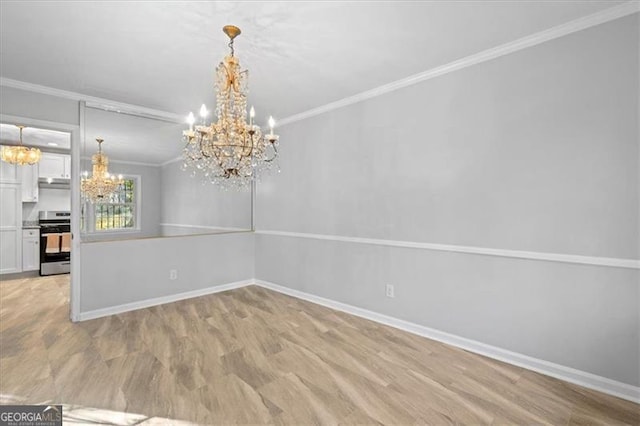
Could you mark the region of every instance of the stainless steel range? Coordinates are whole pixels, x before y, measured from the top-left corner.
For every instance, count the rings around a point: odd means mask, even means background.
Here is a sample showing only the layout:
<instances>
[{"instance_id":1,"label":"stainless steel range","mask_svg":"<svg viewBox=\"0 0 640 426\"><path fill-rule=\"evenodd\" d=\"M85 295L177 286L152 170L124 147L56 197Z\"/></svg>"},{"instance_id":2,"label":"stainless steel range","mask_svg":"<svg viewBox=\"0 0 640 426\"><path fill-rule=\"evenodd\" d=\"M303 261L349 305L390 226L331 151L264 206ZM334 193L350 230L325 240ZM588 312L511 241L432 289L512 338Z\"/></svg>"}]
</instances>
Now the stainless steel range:
<instances>
[{"instance_id":1,"label":"stainless steel range","mask_svg":"<svg viewBox=\"0 0 640 426\"><path fill-rule=\"evenodd\" d=\"M69 211L39 211L40 240L40 276L49 275L70 273L71 240L70 223L70 217L71 215Z\"/></svg>"}]
</instances>

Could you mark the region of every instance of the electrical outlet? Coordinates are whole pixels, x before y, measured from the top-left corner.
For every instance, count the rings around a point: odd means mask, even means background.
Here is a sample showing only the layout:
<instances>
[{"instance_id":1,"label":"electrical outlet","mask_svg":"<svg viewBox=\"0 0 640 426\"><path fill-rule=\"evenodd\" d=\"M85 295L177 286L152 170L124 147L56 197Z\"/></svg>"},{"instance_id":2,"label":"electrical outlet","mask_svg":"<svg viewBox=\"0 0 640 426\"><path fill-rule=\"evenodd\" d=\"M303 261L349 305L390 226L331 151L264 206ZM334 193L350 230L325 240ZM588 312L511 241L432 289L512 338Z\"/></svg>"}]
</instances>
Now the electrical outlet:
<instances>
[{"instance_id":1,"label":"electrical outlet","mask_svg":"<svg viewBox=\"0 0 640 426\"><path fill-rule=\"evenodd\" d=\"M172 280L177 280L178 276L178 271L175 269L173 269L169 271L169 279Z\"/></svg>"},{"instance_id":2,"label":"electrical outlet","mask_svg":"<svg viewBox=\"0 0 640 426\"><path fill-rule=\"evenodd\" d=\"M390 298L394 298L395 296L394 286L390 284L387 284L386 287L386 296Z\"/></svg>"}]
</instances>

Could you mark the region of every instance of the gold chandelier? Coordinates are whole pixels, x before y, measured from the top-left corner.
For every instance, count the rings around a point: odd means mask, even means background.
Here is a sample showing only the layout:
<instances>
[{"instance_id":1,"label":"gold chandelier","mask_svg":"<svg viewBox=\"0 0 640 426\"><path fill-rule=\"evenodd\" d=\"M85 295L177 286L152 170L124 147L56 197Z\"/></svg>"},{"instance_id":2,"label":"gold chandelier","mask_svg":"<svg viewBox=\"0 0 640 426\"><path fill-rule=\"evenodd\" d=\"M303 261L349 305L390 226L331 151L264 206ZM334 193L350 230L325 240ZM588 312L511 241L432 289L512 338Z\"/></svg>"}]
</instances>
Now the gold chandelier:
<instances>
[{"instance_id":1,"label":"gold chandelier","mask_svg":"<svg viewBox=\"0 0 640 426\"><path fill-rule=\"evenodd\" d=\"M92 176L88 178L88 172L84 172L81 182L81 190L85 198L94 203L98 203L103 201L107 201L108 196L114 192L124 182L122 175L111 175L108 171L108 165L109 161L107 156L103 154L101 146L103 139L97 137L98 148L98 152L92 156Z\"/></svg>"},{"instance_id":2,"label":"gold chandelier","mask_svg":"<svg viewBox=\"0 0 640 426\"><path fill-rule=\"evenodd\" d=\"M18 125L20 135L20 145L12 146L2 146L1 157L2 161L12 164L16 164L21 166L27 164L32 165L38 163L41 158L41 151L37 148L31 148L23 146L23 130L26 126Z\"/></svg>"},{"instance_id":3,"label":"gold chandelier","mask_svg":"<svg viewBox=\"0 0 640 426\"><path fill-rule=\"evenodd\" d=\"M227 24L222 30L230 39L230 52L216 68L216 111L217 121L207 124L208 111L204 104L200 110L201 124L194 126L195 118L192 112L188 115L189 130L183 131L183 141L185 145L183 152L183 170L191 169L193 175L200 174L214 183L226 187L246 187L263 172L278 168L276 160L278 153L277 149L279 136L273 133L274 121L272 117L269 118L270 133L263 135L260 127L254 124L255 110L251 107L247 124L248 70L241 70L238 58L234 56L234 38L241 34L241 29Z\"/></svg>"}]
</instances>

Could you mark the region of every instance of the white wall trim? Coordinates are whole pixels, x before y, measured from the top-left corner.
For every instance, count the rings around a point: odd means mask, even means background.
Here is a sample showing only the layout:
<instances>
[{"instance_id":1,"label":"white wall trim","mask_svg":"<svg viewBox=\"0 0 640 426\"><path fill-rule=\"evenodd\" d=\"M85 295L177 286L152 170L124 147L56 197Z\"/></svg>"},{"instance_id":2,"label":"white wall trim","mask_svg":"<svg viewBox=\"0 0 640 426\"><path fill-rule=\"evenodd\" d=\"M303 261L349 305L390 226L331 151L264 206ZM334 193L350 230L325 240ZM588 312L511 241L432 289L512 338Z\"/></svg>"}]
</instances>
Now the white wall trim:
<instances>
[{"instance_id":1,"label":"white wall trim","mask_svg":"<svg viewBox=\"0 0 640 426\"><path fill-rule=\"evenodd\" d=\"M121 160L113 159L109 158L109 162L112 164L119 164L132 165L148 167L160 167L160 164L132 161Z\"/></svg>"},{"instance_id":2,"label":"white wall trim","mask_svg":"<svg viewBox=\"0 0 640 426\"><path fill-rule=\"evenodd\" d=\"M440 76L503 56L601 24L635 13L640 12L640 1L629 1L622 4L605 9L595 13L507 43L471 55L457 60L407 77L318 107L283 118L278 122L278 126L286 125L379 96Z\"/></svg>"},{"instance_id":3,"label":"white wall trim","mask_svg":"<svg viewBox=\"0 0 640 426\"><path fill-rule=\"evenodd\" d=\"M211 230L230 231L250 231L250 228L228 227L213 226L199 225L184 224L170 223L160 223L159 226L174 227L186 228L195 229L207 229Z\"/></svg>"},{"instance_id":4,"label":"white wall trim","mask_svg":"<svg viewBox=\"0 0 640 426\"><path fill-rule=\"evenodd\" d=\"M451 252L525 259L602 266L635 269L640 269L640 260L619 258L597 257L567 254L500 249L470 246L464 246L421 242L405 241L352 237L305 233L263 230L255 230L258 234L311 239L386 246Z\"/></svg>"},{"instance_id":5,"label":"white wall trim","mask_svg":"<svg viewBox=\"0 0 640 426\"><path fill-rule=\"evenodd\" d=\"M153 163L139 162L135 161L115 160L110 157L109 158L109 163L112 164L120 164L133 165L151 167L160 167L160 164ZM83 156L80 160L88 161L92 159L91 157Z\"/></svg>"},{"instance_id":6,"label":"white wall trim","mask_svg":"<svg viewBox=\"0 0 640 426\"><path fill-rule=\"evenodd\" d=\"M111 112L145 118L174 123L185 123L186 118L173 113L168 112L125 103L116 102L105 99L100 102L96 102L89 100L86 101L86 107Z\"/></svg>"},{"instance_id":7,"label":"white wall trim","mask_svg":"<svg viewBox=\"0 0 640 426\"><path fill-rule=\"evenodd\" d=\"M82 321L99 318L122 313L183 300L230 290L253 284L254 280L250 279L195 290L133 302L79 313L78 320Z\"/></svg>"},{"instance_id":8,"label":"white wall trim","mask_svg":"<svg viewBox=\"0 0 640 426\"><path fill-rule=\"evenodd\" d=\"M113 101L108 99L87 95L81 93L69 91L7 78L0 76L0 86L23 90L75 101L82 101L86 102L88 107L95 108L127 114L147 117L178 123L185 123L185 118L177 114L164 111L126 103Z\"/></svg>"},{"instance_id":9,"label":"white wall trim","mask_svg":"<svg viewBox=\"0 0 640 426\"><path fill-rule=\"evenodd\" d=\"M546 375L627 400L640 403L640 387L631 385L586 372L532 357L462 337L371 311L304 292L279 285L266 281L256 279L255 284L262 287L363 318L453 346Z\"/></svg>"}]
</instances>

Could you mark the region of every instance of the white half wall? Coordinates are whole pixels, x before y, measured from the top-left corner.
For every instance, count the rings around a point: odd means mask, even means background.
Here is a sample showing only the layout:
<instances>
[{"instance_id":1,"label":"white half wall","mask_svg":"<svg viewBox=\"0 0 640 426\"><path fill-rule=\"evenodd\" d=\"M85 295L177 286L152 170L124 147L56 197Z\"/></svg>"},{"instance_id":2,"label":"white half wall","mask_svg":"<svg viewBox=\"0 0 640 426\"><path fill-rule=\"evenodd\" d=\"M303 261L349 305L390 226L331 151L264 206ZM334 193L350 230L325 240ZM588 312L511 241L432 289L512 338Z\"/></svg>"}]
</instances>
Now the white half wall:
<instances>
[{"instance_id":1,"label":"white half wall","mask_svg":"<svg viewBox=\"0 0 640 426\"><path fill-rule=\"evenodd\" d=\"M82 291L80 297L80 316L88 312L155 299L178 294L187 293L216 286L252 279L254 275L254 236L252 232L210 235L82 243L81 272ZM177 270L177 280L170 280L169 270Z\"/></svg>"},{"instance_id":2,"label":"white half wall","mask_svg":"<svg viewBox=\"0 0 640 426\"><path fill-rule=\"evenodd\" d=\"M358 103L280 127L282 173L264 179L257 192L256 278L294 289L635 386L640 385L640 332L639 257L639 126L639 18L637 13ZM524 259L340 241L340 237L349 237L605 258L630 268ZM385 298L385 284L394 284L396 298Z\"/></svg>"}]
</instances>

